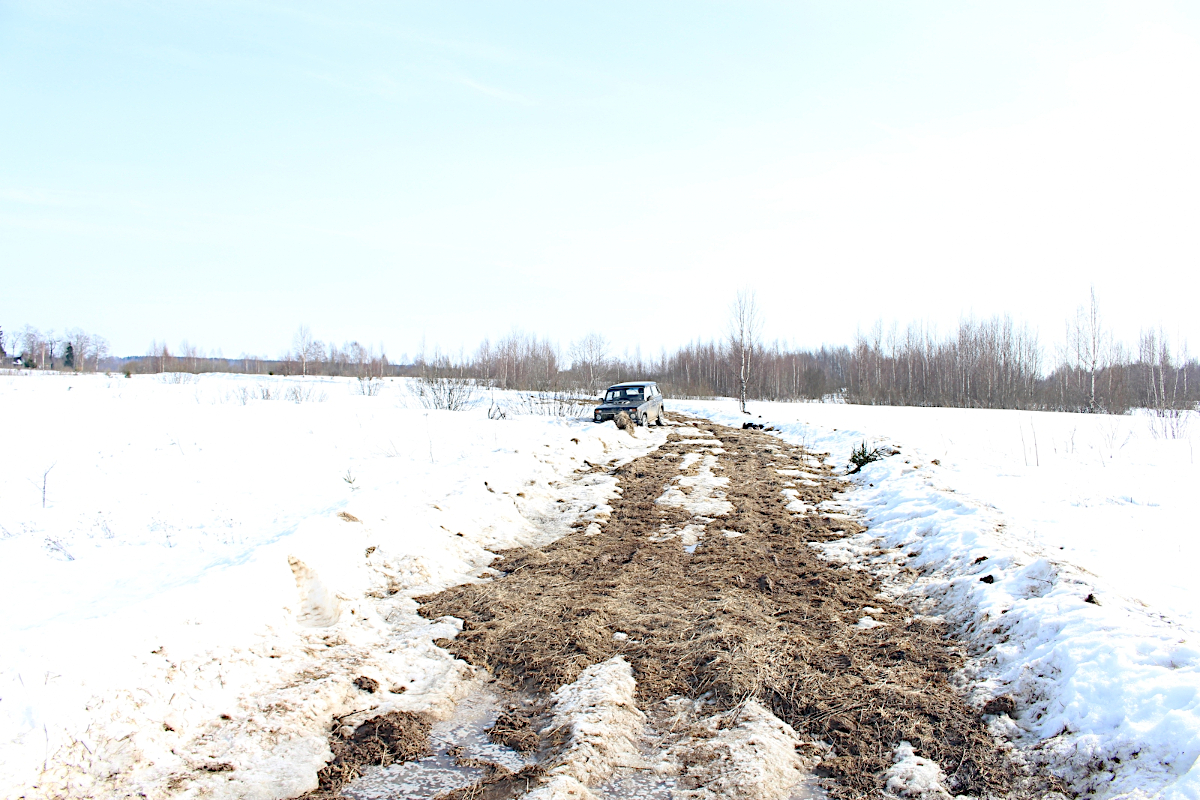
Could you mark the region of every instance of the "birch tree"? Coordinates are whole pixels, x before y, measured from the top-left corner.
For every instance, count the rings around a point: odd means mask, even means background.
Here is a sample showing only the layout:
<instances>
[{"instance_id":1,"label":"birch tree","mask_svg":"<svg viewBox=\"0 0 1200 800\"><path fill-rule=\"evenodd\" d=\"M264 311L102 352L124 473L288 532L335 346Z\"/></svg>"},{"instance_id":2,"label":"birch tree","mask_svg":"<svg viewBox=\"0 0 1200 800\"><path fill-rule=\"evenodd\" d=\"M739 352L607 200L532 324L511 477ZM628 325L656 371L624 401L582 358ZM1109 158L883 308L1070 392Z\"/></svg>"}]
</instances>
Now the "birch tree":
<instances>
[{"instance_id":1,"label":"birch tree","mask_svg":"<svg viewBox=\"0 0 1200 800\"><path fill-rule=\"evenodd\" d=\"M746 409L747 389L755 356L758 348L762 325L762 317L753 291L742 289L737 294L730 308L730 338L731 346L739 360L739 391L740 408L743 413L748 413Z\"/></svg>"}]
</instances>

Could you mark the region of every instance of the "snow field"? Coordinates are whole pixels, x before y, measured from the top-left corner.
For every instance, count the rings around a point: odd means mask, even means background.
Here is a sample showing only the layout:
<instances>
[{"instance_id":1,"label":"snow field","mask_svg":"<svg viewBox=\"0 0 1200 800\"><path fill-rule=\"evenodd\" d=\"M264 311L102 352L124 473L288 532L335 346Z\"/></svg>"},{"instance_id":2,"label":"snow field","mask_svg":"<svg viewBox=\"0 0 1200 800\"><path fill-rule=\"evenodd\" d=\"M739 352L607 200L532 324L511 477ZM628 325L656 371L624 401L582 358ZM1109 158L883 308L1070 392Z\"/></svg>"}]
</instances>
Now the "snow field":
<instances>
[{"instance_id":1,"label":"snow field","mask_svg":"<svg viewBox=\"0 0 1200 800\"><path fill-rule=\"evenodd\" d=\"M865 534L820 547L828 557L880 573L890 594L909 603L919 612L944 618L972 655L961 678L966 693L979 705L996 696L1012 695L1017 711L990 717L993 733L1012 744L1015 756L1045 762L1079 793L1100 798L1200 798L1200 659L1196 629L1200 602L1192 589L1197 558L1196 518L1190 507L1196 481L1191 441L1157 438L1147 418L971 410L865 407L842 405L752 403L752 418L774 426L785 440L830 453L829 462L842 467L858 443L897 445L901 453L865 466L841 502L823 511L853 510L870 528ZM937 794L937 775L900 752L889 778L896 791ZM672 402L675 409L739 427L745 419L731 402Z\"/></svg>"},{"instance_id":2,"label":"snow field","mask_svg":"<svg viewBox=\"0 0 1200 800\"><path fill-rule=\"evenodd\" d=\"M639 457L665 439L665 432L639 430L636 437L588 421L535 417L488 420L484 409L445 413L417 408L402 381L387 381L379 397L360 396L354 380L210 375L193 377L22 375L0 379L0 406L10 423L0 467L0 597L5 648L0 658L0 793L7 797L286 797L311 789L326 758L330 719L360 711L421 710L444 713L475 681L472 672L431 643L458 631L453 618L431 622L418 616L413 596L484 575L493 550L559 536L571 522L603 518L616 481L603 472L574 476L575 470ZM380 683L374 694L354 686L359 675Z\"/></svg>"}]
</instances>

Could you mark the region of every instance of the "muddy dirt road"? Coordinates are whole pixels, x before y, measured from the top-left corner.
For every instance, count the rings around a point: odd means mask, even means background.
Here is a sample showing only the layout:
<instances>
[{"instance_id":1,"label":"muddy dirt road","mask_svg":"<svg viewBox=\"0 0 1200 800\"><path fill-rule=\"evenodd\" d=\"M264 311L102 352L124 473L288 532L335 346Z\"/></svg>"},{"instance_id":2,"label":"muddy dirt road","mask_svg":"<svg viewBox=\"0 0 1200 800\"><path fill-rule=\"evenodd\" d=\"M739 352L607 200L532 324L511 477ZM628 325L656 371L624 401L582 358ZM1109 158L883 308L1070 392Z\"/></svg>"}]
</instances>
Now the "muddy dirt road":
<instances>
[{"instance_id":1,"label":"muddy dirt road","mask_svg":"<svg viewBox=\"0 0 1200 800\"><path fill-rule=\"evenodd\" d=\"M607 522L580 529L542 549L507 551L493 566L503 573L488 582L461 586L421 599L423 616L462 618L462 634L442 643L451 653L495 676L494 690L506 698L491 727L491 739L524 756L516 765L480 764L480 780L445 797L584 797L589 796L878 797L885 788L899 795L917 786L896 764L907 753L906 767L936 762L926 770L941 783L926 795L1016 796L1029 791L985 729L980 713L963 701L950 681L961 660L939 625L883 599L871 574L822 559L812 545L862 530L851 517L836 512L842 481L817 457L765 433L677 417L665 446L618 469L621 493ZM656 793L620 792L621 775L665 775Z\"/></svg>"}]
</instances>

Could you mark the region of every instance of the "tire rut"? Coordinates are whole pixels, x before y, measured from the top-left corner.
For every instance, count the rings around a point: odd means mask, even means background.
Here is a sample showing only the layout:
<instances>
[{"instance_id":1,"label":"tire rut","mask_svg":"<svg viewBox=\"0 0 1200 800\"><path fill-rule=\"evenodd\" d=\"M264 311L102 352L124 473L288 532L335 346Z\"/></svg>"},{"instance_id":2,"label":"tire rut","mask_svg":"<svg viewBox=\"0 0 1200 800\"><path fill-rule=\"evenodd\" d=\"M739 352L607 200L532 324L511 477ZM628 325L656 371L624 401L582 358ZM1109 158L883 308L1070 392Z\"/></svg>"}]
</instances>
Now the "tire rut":
<instances>
[{"instance_id":1,"label":"tire rut","mask_svg":"<svg viewBox=\"0 0 1200 800\"><path fill-rule=\"evenodd\" d=\"M493 565L503 574L487 582L461 586L419 599L424 617L451 615L463 619L463 633L441 644L453 654L488 671L508 686L542 696L577 679L586 668L621 655L636 675L638 705L649 710L673 697L704 698L719 712L756 700L805 737L833 745L818 765L823 787L834 797L877 796L901 740L944 768L950 791L978 796L1018 794L1015 768L990 737L978 710L965 703L950 681L963 661L939 624L879 597L880 585L869 573L823 559L811 545L864 531L851 517L822 511L846 485L820 459L769 434L670 415L677 426L663 447L618 469L621 492L599 534L579 530L543 548L505 551Z\"/></svg>"}]
</instances>

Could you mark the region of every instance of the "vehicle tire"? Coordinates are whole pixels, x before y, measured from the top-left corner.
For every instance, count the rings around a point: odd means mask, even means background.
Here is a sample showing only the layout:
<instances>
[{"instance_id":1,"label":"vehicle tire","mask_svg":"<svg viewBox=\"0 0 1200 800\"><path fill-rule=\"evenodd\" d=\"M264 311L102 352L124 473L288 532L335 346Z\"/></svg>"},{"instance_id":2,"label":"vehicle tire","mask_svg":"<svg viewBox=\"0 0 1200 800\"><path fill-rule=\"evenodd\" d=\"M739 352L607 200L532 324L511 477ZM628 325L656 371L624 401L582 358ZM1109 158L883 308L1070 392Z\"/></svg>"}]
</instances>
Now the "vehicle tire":
<instances>
[{"instance_id":1,"label":"vehicle tire","mask_svg":"<svg viewBox=\"0 0 1200 800\"><path fill-rule=\"evenodd\" d=\"M648 417L645 413L640 416L640 426L648 428L649 426L649 422Z\"/></svg>"},{"instance_id":2,"label":"vehicle tire","mask_svg":"<svg viewBox=\"0 0 1200 800\"><path fill-rule=\"evenodd\" d=\"M660 407L656 419L656 426L663 426L664 424L665 408Z\"/></svg>"}]
</instances>

